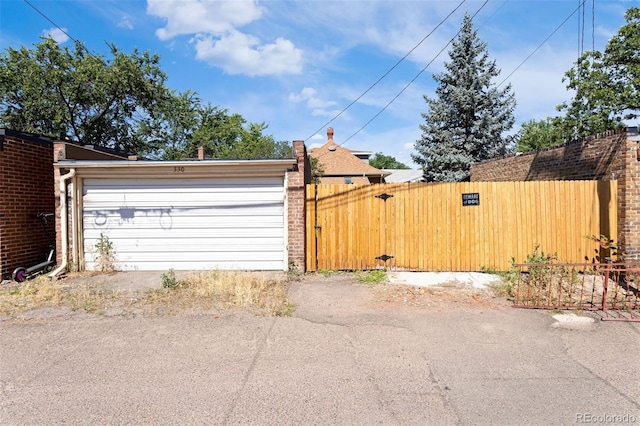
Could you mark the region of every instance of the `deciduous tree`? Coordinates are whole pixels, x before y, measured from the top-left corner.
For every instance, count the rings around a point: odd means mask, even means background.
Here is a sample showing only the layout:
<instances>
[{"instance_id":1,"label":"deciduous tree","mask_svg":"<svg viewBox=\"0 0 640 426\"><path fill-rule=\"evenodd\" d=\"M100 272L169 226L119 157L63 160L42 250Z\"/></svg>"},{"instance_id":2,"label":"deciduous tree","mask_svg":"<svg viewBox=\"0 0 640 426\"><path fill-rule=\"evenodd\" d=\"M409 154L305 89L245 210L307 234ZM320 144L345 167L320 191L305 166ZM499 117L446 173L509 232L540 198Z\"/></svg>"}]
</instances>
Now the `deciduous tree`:
<instances>
[{"instance_id":1,"label":"deciduous tree","mask_svg":"<svg viewBox=\"0 0 640 426\"><path fill-rule=\"evenodd\" d=\"M369 164L374 167L380 169L409 169L409 167L401 162L397 161L395 157L386 155L380 152L373 155L369 160Z\"/></svg>"},{"instance_id":2,"label":"deciduous tree","mask_svg":"<svg viewBox=\"0 0 640 426\"><path fill-rule=\"evenodd\" d=\"M566 73L564 79L567 83L567 88L576 91L572 101L558 105L558 110L566 112L564 123L565 128L576 137L586 136L623 126L622 121L637 118L640 112L640 8L635 7L627 10L625 16L626 22L609 41L604 52L592 51L584 53L577 61L573 68Z\"/></svg>"},{"instance_id":3,"label":"deciduous tree","mask_svg":"<svg viewBox=\"0 0 640 426\"><path fill-rule=\"evenodd\" d=\"M52 38L46 38L32 49L24 47L17 49L10 48L0 55L0 124L13 129L109 147L125 151L139 151L146 141L137 129L140 118L157 114L159 106L171 98L165 84L166 76L159 67L159 56L135 50L130 54L123 53L114 45L109 45L110 58L89 53L81 42L77 42L72 49L59 46Z\"/></svg>"},{"instance_id":4,"label":"deciduous tree","mask_svg":"<svg viewBox=\"0 0 640 426\"><path fill-rule=\"evenodd\" d=\"M195 157L198 146L204 146L210 156L216 158L279 158L292 157L291 143L274 141L272 136L264 134L268 126L264 123L249 123L239 114L231 114L225 109L209 104L204 105L196 93L189 90L179 93L166 88L166 74L160 69L160 56L135 50L129 54L122 53L115 45L109 45L110 58L88 52L84 45L78 41L72 48L62 47L50 38L45 38L33 48L8 49L0 55L0 125L15 130L29 132L136 153L150 158L172 160Z\"/></svg>"},{"instance_id":5,"label":"deciduous tree","mask_svg":"<svg viewBox=\"0 0 640 426\"><path fill-rule=\"evenodd\" d=\"M560 145L570 140L570 136L565 134L562 119L557 117L547 117L546 119L540 120L530 120L522 124L520 132L516 135L517 141L517 151L524 153L554 146Z\"/></svg>"}]
</instances>

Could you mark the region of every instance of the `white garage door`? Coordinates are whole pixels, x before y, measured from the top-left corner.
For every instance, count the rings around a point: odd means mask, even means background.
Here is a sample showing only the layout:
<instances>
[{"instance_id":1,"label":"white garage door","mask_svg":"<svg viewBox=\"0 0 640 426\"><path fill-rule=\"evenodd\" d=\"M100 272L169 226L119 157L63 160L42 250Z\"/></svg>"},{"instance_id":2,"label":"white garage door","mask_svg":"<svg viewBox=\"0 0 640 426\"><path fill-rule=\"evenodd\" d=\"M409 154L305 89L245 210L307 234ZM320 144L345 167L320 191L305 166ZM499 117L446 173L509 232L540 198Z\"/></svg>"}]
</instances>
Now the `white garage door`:
<instances>
[{"instance_id":1,"label":"white garage door","mask_svg":"<svg viewBox=\"0 0 640 426\"><path fill-rule=\"evenodd\" d=\"M187 270L222 269L263 270L286 270L285 234L284 178L261 178L159 179L85 179L83 186L83 236L86 270L95 270L95 245L102 232L114 244L117 270Z\"/></svg>"}]
</instances>

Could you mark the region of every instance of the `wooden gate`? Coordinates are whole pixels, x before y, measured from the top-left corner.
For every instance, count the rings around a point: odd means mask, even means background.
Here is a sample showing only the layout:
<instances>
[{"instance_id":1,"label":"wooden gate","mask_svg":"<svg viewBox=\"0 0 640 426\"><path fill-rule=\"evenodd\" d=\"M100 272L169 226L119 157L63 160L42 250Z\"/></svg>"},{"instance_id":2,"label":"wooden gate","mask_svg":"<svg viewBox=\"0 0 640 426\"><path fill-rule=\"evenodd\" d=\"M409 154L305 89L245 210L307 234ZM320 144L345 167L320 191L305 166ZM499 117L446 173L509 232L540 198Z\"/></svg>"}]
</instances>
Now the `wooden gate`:
<instances>
[{"instance_id":1,"label":"wooden gate","mask_svg":"<svg viewBox=\"0 0 640 426\"><path fill-rule=\"evenodd\" d=\"M421 271L479 271L483 269L508 270L512 261L524 263L528 255L537 247L546 254L555 254L562 262L582 262L595 256L599 248L597 243L585 236L612 236L615 240L617 233L617 181L532 181L528 182L480 182L421 184L411 183L367 185L308 185L306 189L307 217L307 270L358 270L382 268Z\"/></svg>"}]
</instances>

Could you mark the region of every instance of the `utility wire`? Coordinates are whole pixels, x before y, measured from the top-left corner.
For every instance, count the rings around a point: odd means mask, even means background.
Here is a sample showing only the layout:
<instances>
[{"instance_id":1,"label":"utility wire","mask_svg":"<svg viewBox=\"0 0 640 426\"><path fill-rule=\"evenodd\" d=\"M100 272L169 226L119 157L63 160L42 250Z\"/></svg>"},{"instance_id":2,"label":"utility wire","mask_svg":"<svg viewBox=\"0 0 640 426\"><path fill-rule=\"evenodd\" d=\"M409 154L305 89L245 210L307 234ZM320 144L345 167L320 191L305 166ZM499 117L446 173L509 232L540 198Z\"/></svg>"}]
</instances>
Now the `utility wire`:
<instances>
[{"instance_id":1,"label":"utility wire","mask_svg":"<svg viewBox=\"0 0 640 426\"><path fill-rule=\"evenodd\" d=\"M413 79L406 84L400 92L391 99L388 103L360 128L337 146L341 146L355 136L372 122L394 102L410 85L414 83L435 60L440 56L462 31L461 27L457 32L442 48L417 74ZM486 0L475 13L472 17L472 19L485 7L489 0ZM316 158L319 159L329 152L324 152L319 154ZM448 19L449 15L445 20Z\"/></svg>"},{"instance_id":2,"label":"utility wire","mask_svg":"<svg viewBox=\"0 0 640 426\"><path fill-rule=\"evenodd\" d=\"M84 50L91 56L97 59L101 59L89 50L84 43L70 35L66 30L61 27L45 14L34 5L28 0L22 0L45 19L49 22L55 27L72 40L77 44L81 45ZM137 110L132 113L135 114L137 119L143 119L141 115Z\"/></svg>"},{"instance_id":3,"label":"utility wire","mask_svg":"<svg viewBox=\"0 0 640 426\"><path fill-rule=\"evenodd\" d=\"M592 39L592 51L595 51L595 0L592 0L592 35L591 33Z\"/></svg>"},{"instance_id":4,"label":"utility wire","mask_svg":"<svg viewBox=\"0 0 640 426\"><path fill-rule=\"evenodd\" d=\"M364 125L351 135L343 141L340 145L345 143L355 136L372 122L383 112L418 79L435 60L442 54L461 32L462 28L461 27L458 31L434 57L418 72L416 76L405 85L400 92L396 95L379 111L368 121ZM472 17L472 19L485 7L489 0L485 0L485 1L475 13Z\"/></svg>"},{"instance_id":5,"label":"utility wire","mask_svg":"<svg viewBox=\"0 0 640 426\"><path fill-rule=\"evenodd\" d=\"M76 43L82 43L69 34L66 30L62 28L40 10L28 0L23 0L23 1L44 18L53 25L59 30ZM86 46L85 49L89 54L93 56L93 54L86 49Z\"/></svg>"},{"instance_id":6,"label":"utility wire","mask_svg":"<svg viewBox=\"0 0 640 426\"><path fill-rule=\"evenodd\" d=\"M515 72L535 54L554 34L579 10L581 6L580 5L575 9L574 9L572 13L566 18L553 30L551 34L544 39L518 66L497 85L498 88L507 81ZM582 4L587 0L582 0L581 3Z\"/></svg>"},{"instance_id":7,"label":"utility wire","mask_svg":"<svg viewBox=\"0 0 640 426\"><path fill-rule=\"evenodd\" d=\"M355 99L337 114L309 136L305 141L307 141L339 117L348 109L358 101L379 83L407 58L412 53L429 37L442 25L448 20L450 16L458 10L467 0L462 0L444 19L440 21L436 27L430 32L416 45L395 64L391 68Z\"/></svg>"}]
</instances>

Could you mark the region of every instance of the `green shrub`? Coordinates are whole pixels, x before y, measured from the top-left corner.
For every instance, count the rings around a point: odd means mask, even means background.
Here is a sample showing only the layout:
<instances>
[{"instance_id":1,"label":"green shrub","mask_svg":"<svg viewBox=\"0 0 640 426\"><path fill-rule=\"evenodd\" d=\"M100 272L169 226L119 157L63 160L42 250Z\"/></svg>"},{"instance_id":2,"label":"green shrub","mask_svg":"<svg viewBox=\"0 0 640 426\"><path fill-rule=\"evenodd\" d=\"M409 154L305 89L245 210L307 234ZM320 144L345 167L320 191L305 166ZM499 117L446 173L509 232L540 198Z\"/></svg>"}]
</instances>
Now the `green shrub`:
<instances>
[{"instance_id":1,"label":"green shrub","mask_svg":"<svg viewBox=\"0 0 640 426\"><path fill-rule=\"evenodd\" d=\"M162 287L165 288L171 289L179 287L181 283L180 282L176 277L174 269L169 269L168 272L164 273L161 275L162 283Z\"/></svg>"}]
</instances>

